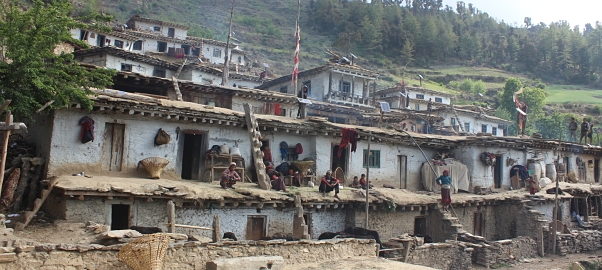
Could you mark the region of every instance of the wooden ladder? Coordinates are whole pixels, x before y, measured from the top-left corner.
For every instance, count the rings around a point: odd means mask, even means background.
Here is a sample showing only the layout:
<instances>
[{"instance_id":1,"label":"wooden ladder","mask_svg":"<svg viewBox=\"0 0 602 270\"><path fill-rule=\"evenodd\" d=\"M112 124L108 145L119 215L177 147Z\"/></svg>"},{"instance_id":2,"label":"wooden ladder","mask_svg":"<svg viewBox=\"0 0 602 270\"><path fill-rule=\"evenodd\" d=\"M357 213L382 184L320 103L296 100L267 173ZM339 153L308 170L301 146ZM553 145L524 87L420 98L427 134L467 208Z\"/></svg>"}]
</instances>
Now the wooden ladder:
<instances>
[{"instance_id":1,"label":"wooden ladder","mask_svg":"<svg viewBox=\"0 0 602 270\"><path fill-rule=\"evenodd\" d=\"M35 200L33 206L34 204L32 211L27 211L24 213L25 219L24 223L16 222L15 226L15 230L19 231L24 229L29 223L40 209L44 202L50 194L53 188L56 184L58 181L58 177L52 177L49 182L48 186L46 188L41 191L41 197L36 199Z\"/></svg>"}]
</instances>

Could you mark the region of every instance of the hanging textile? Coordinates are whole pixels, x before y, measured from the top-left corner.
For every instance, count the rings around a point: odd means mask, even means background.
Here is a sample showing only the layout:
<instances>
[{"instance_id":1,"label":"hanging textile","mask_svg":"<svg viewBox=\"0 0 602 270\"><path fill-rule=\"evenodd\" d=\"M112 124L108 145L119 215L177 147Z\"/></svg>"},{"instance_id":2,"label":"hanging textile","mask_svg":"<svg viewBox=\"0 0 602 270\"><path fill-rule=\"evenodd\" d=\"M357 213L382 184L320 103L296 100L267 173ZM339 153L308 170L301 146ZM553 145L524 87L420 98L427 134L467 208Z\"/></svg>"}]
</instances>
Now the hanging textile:
<instances>
[{"instance_id":1,"label":"hanging textile","mask_svg":"<svg viewBox=\"0 0 602 270\"><path fill-rule=\"evenodd\" d=\"M280 104L275 104L274 107L274 115L280 115Z\"/></svg>"},{"instance_id":2,"label":"hanging textile","mask_svg":"<svg viewBox=\"0 0 602 270\"><path fill-rule=\"evenodd\" d=\"M286 160L286 156L288 152L289 148L287 143L284 141L283 140L280 144L280 149L282 160Z\"/></svg>"},{"instance_id":3,"label":"hanging textile","mask_svg":"<svg viewBox=\"0 0 602 270\"><path fill-rule=\"evenodd\" d=\"M357 133L355 130L347 128L343 128L342 132L342 136L339 147L338 153L338 157L340 157L343 151L343 149L345 149L350 142L352 146L351 148L351 152L355 152L356 151L358 138L357 137Z\"/></svg>"},{"instance_id":4,"label":"hanging textile","mask_svg":"<svg viewBox=\"0 0 602 270\"><path fill-rule=\"evenodd\" d=\"M297 143L295 149L297 154L302 154L303 152L303 148L301 143Z\"/></svg>"},{"instance_id":5,"label":"hanging textile","mask_svg":"<svg viewBox=\"0 0 602 270\"><path fill-rule=\"evenodd\" d=\"M94 141L94 120L87 116L85 116L79 120L79 125L82 125L79 137L79 140L84 144L90 141Z\"/></svg>"}]
</instances>

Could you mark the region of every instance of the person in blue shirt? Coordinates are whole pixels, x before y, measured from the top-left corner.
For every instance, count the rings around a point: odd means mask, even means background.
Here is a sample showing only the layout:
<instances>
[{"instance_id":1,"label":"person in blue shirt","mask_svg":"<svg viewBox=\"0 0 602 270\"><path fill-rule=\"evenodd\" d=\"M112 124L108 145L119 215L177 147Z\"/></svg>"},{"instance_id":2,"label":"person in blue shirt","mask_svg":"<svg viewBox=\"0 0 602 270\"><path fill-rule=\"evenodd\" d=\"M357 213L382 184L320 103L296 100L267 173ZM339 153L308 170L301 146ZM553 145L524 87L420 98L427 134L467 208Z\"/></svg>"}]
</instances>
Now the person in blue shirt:
<instances>
[{"instance_id":1,"label":"person in blue shirt","mask_svg":"<svg viewBox=\"0 0 602 270\"><path fill-rule=\"evenodd\" d=\"M439 176L436 180L436 183L441 186L441 202L443 206L443 211L448 211L448 209L451 204L451 197L450 193L451 185L451 178L449 175L449 169L448 171L447 169L443 171L443 175Z\"/></svg>"}]
</instances>

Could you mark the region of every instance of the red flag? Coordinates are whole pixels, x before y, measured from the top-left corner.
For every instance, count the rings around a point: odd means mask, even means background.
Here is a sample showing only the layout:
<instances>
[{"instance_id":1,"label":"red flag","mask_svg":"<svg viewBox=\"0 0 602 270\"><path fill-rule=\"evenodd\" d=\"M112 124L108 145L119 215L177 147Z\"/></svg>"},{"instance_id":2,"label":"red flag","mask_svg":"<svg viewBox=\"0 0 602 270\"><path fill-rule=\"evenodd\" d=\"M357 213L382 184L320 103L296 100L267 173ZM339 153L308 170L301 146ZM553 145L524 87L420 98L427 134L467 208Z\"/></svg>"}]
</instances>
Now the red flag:
<instances>
[{"instance_id":1,"label":"red flag","mask_svg":"<svg viewBox=\"0 0 602 270\"><path fill-rule=\"evenodd\" d=\"M299 71L299 61L300 41L300 30L299 23L297 20L296 34L295 32L296 43L296 47L294 57L294 67L292 77L292 85L296 85Z\"/></svg>"}]
</instances>

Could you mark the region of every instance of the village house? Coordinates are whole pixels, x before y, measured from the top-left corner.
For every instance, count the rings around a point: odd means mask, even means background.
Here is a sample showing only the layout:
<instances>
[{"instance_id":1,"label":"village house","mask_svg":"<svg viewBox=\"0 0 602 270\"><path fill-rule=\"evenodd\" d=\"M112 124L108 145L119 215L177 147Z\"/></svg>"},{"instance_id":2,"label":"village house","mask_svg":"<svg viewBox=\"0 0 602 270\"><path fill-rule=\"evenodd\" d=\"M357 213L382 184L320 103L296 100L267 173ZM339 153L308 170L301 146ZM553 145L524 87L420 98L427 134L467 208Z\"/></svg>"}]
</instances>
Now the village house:
<instances>
[{"instance_id":1,"label":"village house","mask_svg":"<svg viewBox=\"0 0 602 270\"><path fill-rule=\"evenodd\" d=\"M508 127L513 124L513 122L490 115L491 111L478 106L469 105L465 106L459 106L457 105L453 107L441 107L433 109L433 113L439 115L444 119L443 126L451 128L457 132L463 132L471 134L484 133L488 133L494 136L502 137L503 136L508 136Z\"/></svg>"},{"instance_id":2,"label":"village house","mask_svg":"<svg viewBox=\"0 0 602 270\"><path fill-rule=\"evenodd\" d=\"M297 88L299 92L303 86L308 86L308 99L347 106L351 106L367 108L371 108L372 101L370 96L376 86L375 82L378 75L377 73L346 62L337 61L339 62L330 62L321 66L299 72L298 77L299 84ZM267 82L257 87L259 89L297 95L294 91L294 87L290 85L291 83L291 75L287 75Z\"/></svg>"},{"instance_id":3,"label":"village house","mask_svg":"<svg viewBox=\"0 0 602 270\"><path fill-rule=\"evenodd\" d=\"M395 87L379 90L375 94L377 99L375 100L387 102L391 108L400 109L406 109L418 111L427 111L429 102L431 101L432 109L449 106L454 95L421 87L403 86L399 85L398 87Z\"/></svg>"}]
</instances>

